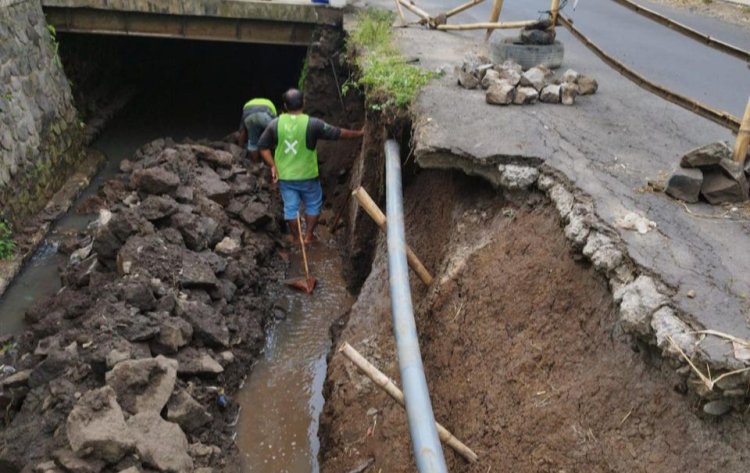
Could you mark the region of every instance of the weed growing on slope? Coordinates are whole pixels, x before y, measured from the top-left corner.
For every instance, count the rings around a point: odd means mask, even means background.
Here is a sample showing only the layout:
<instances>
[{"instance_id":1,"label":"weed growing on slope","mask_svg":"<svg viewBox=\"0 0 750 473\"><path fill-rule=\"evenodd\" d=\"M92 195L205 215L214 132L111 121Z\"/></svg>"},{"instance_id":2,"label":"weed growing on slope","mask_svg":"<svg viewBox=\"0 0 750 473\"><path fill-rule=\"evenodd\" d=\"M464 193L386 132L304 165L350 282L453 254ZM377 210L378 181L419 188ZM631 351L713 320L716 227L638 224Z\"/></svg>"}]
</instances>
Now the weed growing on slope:
<instances>
[{"instance_id":1,"label":"weed growing on slope","mask_svg":"<svg viewBox=\"0 0 750 473\"><path fill-rule=\"evenodd\" d=\"M12 230L11 226L6 222L0 219L0 259L7 259L11 257L14 253L16 248L16 244L12 238Z\"/></svg>"},{"instance_id":2,"label":"weed growing on slope","mask_svg":"<svg viewBox=\"0 0 750 473\"><path fill-rule=\"evenodd\" d=\"M363 88L368 98L386 97L369 106L376 111L391 105L397 108L407 108L421 89L435 76L432 72L407 63L393 44L393 32L391 27L394 17L392 12L377 10L366 10L359 14L357 28L351 35L347 43L348 51L355 61L358 69L358 77L347 81L342 88L344 95L353 84Z\"/></svg>"}]
</instances>

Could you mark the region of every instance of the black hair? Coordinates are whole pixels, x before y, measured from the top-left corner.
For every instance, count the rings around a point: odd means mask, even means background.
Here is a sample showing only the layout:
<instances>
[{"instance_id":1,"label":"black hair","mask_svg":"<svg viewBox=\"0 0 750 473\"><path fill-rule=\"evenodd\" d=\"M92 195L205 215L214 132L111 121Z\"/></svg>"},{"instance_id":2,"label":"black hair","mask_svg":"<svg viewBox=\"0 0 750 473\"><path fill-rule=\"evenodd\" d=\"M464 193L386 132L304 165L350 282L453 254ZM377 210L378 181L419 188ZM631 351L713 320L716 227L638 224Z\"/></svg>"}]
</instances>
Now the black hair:
<instances>
[{"instance_id":1,"label":"black hair","mask_svg":"<svg viewBox=\"0 0 750 473\"><path fill-rule=\"evenodd\" d=\"M287 111L294 112L302 110L304 105L304 95L299 89L291 88L284 93L282 97L283 103Z\"/></svg>"}]
</instances>

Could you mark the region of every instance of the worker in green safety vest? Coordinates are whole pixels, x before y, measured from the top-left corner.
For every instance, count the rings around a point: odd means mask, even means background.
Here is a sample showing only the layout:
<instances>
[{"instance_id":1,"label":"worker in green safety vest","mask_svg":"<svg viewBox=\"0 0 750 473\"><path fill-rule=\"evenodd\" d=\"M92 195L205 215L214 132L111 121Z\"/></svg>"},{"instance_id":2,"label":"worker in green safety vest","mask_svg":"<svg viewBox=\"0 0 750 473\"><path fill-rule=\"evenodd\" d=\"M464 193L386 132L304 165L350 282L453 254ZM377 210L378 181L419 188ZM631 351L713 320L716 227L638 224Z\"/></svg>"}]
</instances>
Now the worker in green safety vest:
<instances>
[{"instance_id":1,"label":"worker in green safety vest","mask_svg":"<svg viewBox=\"0 0 750 473\"><path fill-rule=\"evenodd\" d=\"M247 150L254 162L258 161L259 154L258 149L258 142L261 135L266 128L277 115L276 108L272 101L264 98L255 98L244 104L238 139L238 144Z\"/></svg>"},{"instance_id":2,"label":"worker in green safety vest","mask_svg":"<svg viewBox=\"0 0 750 473\"><path fill-rule=\"evenodd\" d=\"M291 237L297 238L295 221L302 203L304 204L306 225L305 242L309 243L315 240L314 231L320 215L323 201L323 195L319 177L318 160L316 148L318 140L356 139L363 136L363 130L352 130L335 127L317 118L311 117L303 113L304 99L302 92L296 89L290 89L283 96L283 104L285 112L271 122L261 136L258 145L263 160L271 168L273 181L278 183L284 206L284 217L289 225Z\"/></svg>"}]
</instances>

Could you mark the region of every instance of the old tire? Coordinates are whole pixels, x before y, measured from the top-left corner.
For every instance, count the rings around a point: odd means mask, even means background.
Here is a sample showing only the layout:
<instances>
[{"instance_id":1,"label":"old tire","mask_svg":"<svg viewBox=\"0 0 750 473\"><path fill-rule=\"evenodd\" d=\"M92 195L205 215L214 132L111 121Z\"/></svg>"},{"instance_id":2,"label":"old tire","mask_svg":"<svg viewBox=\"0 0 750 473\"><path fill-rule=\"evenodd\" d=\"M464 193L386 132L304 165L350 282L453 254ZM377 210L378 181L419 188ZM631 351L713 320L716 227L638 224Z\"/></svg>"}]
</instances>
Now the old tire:
<instances>
[{"instance_id":1,"label":"old tire","mask_svg":"<svg viewBox=\"0 0 750 473\"><path fill-rule=\"evenodd\" d=\"M514 61L521 65L525 70L540 64L542 64L552 69L561 67L564 56L564 47L562 43L557 41L549 45L541 45L519 44L514 43L515 38L504 38L497 36L493 38L490 46L491 58L494 64L500 64L509 59Z\"/></svg>"}]
</instances>

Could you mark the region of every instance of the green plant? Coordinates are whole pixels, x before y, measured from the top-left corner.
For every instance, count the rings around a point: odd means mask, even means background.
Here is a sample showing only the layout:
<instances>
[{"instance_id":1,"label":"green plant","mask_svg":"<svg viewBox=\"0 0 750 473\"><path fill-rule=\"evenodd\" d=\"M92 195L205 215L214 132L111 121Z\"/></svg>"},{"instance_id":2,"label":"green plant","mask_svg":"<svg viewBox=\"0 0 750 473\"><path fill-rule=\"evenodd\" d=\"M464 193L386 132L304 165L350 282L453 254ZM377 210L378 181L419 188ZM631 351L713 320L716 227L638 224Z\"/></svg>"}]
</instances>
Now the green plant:
<instances>
[{"instance_id":1,"label":"green plant","mask_svg":"<svg viewBox=\"0 0 750 473\"><path fill-rule=\"evenodd\" d=\"M10 224L5 221L0 220L0 259L8 259L15 253L16 245L15 241L12 238L12 228Z\"/></svg>"},{"instance_id":2,"label":"green plant","mask_svg":"<svg viewBox=\"0 0 750 473\"><path fill-rule=\"evenodd\" d=\"M306 57L302 67L298 81L298 89L304 91L305 86L309 71L309 69L308 58Z\"/></svg>"},{"instance_id":3,"label":"green plant","mask_svg":"<svg viewBox=\"0 0 750 473\"><path fill-rule=\"evenodd\" d=\"M348 40L347 47L357 66L359 73L355 80L347 80L342 87L342 93L346 94L354 82L365 90L371 110L381 110L387 107L406 108L410 105L421 89L434 77L434 73L407 63L393 44L392 24L394 17L392 12L379 10L367 10L359 14L357 27Z\"/></svg>"},{"instance_id":4,"label":"green plant","mask_svg":"<svg viewBox=\"0 0 750 473\"><path fill-rule=\"evenodd\" d=\"M52 50L54 57L53 59L54 63L60 67L62 67L61 59L59 55L59 49L60 45L57 39L55 26L51 25L47 25L47 29L51 40Z\"/></svg>"}]
</instances>

